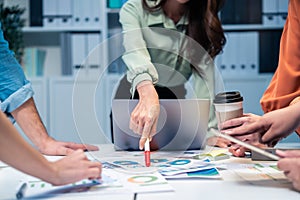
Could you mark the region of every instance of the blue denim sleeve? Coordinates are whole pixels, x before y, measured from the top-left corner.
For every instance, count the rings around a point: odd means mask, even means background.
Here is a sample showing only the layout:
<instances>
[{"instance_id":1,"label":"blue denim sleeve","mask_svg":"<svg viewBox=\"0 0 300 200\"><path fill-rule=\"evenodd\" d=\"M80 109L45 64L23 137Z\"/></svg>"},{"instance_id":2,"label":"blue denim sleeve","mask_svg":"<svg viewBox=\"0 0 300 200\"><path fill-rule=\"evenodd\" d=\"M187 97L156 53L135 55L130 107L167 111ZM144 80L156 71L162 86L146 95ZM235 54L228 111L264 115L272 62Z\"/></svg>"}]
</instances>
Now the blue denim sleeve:
<instances>
[{"instance_id":1,"label":"blue denim sleeve","mask_svg":"<svg viewBox=\"0 0 300 200\"><path fill-rule=\"evenodd\" d=\"M15 58L13 52L9 50L8 43L4 38L2 29L0 28L0 107L2 111L8 114L13 111L20 106L30 98L34 95L31 84L26 78L22 69L20 65ZM0 26L1 27L1 23Z\"/></svg>"}]
</instances>

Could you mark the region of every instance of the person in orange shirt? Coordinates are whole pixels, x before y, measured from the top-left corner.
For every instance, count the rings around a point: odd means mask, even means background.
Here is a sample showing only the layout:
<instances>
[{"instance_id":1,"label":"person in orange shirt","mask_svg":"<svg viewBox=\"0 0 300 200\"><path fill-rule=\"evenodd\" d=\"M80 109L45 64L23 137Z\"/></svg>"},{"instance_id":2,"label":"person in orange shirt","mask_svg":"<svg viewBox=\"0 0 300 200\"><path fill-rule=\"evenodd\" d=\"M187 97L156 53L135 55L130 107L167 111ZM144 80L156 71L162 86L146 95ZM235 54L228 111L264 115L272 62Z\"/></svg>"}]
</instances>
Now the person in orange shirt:
<instances>
[{"instance_id":1,"label":"person in orange shirt","mask_svg":"<svg viewBox=\"0 0 300 200\"><path fill-rule=\"evenodd\" d=\"M260 146L273 146L280 140L296 130L299 135L300 131L300 46L300 1L296 0L290 0L288 10L288 15L281 38L280 46L279 63L276 71L270 83L261 100L261 104L262 108L266 114L259 116L252 114L246 114L242 117L226 121L220 127L222 133L232 135L241 140ZM283 157L278 163L278 167L284 171L288 178L292 180L294 187L300 191L300 151L287 151L285 152L278 152L279 156ZM236 156L244 156L246 149L243 148L237 145L233 145L230 150Z\"/></svg>"}]
</instances>

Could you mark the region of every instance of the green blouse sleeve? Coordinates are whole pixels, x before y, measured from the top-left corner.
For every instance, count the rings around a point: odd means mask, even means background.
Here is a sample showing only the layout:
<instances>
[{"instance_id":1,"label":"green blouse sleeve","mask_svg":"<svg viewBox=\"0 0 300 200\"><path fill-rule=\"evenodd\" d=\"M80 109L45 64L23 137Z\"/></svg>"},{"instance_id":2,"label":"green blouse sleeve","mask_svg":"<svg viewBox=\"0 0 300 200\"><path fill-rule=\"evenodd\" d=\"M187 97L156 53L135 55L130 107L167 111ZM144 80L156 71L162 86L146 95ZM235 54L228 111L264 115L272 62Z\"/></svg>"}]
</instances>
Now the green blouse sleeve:
<instances>
[{"instance_id":1,"label":"green blouse sleeve","mask_svg":"<svg viewBox=\"0 0 300 200\"><path fill-rule=\"evenodd\" d=\"M125 52L122 58L127 66L127 77L128 81L132 84L131 90L131 94L133 94L135 90L138 83L145 80L149 80L156 84L158 80L158 74L154 65L152 64L150 56L146 46L146 43L143 38L143 32L142 28L143 20L143 9L141 5L138 1L128 1L122 8L120 12L120 23L122 24L123 32L123 43L125 50Z\"/></svg>"}]
</instances>

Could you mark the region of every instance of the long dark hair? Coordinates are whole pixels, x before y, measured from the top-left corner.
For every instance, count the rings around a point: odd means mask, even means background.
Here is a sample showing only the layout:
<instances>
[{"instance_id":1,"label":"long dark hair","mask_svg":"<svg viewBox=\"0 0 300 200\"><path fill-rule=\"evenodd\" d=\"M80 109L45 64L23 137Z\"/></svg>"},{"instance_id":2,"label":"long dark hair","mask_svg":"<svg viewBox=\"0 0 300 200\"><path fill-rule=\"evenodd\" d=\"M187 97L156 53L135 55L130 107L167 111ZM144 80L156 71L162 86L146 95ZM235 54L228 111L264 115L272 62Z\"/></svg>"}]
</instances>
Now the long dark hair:
<instances>
[{"instance_id":1,"label":"long dark hair","mask_svg":"<svg viewBox=\"0 0 300 200\"><path fill-rule=\"evenodd\" d=\"M188 15L189 25L188 23L186 34L192 38L196 41L207 51L209 55L213 58L221 52L224 45L225 45L226 41L221 23L218 16L218 12L223 5L224 0L191 0L187 2L188 10ZM155 1L160 1L152 7L148 5L147 0L142 0L144 9L149 10L147 11L152 12L162 8L168 0L153 0Z\"/></svg>"}]
</instances>

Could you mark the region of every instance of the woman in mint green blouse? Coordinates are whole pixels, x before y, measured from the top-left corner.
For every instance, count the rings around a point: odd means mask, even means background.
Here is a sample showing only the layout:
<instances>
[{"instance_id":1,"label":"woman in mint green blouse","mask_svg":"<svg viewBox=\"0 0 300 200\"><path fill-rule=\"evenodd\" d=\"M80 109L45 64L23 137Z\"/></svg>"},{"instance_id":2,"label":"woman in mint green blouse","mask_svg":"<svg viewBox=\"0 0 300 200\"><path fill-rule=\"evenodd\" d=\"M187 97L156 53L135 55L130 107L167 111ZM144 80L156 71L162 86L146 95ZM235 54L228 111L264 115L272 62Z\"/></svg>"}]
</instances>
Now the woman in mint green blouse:
<instances>
[{"instance_id":1,"label":"woman in mint green blouse","mask_svg":"<svg viewBox=\"0 0 300 200\"><path fill-rule=\"evenodd\" d=\"M216 55L220 53L225 42L225 38L221 24L217 14L223 3L221 0L130 0L122 7L120 14L120 20L123 29L125 53L122 57L128 69L127 74L127 78L131 85L131 92L132 96L139 98L139 102L131 114L130 127L134 132L141 135L140 144L140 149L143 148L147 138L151 139L156 132L158 116L160 111L159 106L159 98L178 99L185 98L186 92L184 85L192 75L194 85L193 90L196 97L201 98L212 99L214 95L214 65L212 61ZM210 117L209 128L217 128L217 123L215 118L213 109L211 109ZM227 146L228 142L225 141L218 146Z\"/></svg>"}]
</instances>

